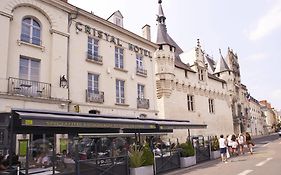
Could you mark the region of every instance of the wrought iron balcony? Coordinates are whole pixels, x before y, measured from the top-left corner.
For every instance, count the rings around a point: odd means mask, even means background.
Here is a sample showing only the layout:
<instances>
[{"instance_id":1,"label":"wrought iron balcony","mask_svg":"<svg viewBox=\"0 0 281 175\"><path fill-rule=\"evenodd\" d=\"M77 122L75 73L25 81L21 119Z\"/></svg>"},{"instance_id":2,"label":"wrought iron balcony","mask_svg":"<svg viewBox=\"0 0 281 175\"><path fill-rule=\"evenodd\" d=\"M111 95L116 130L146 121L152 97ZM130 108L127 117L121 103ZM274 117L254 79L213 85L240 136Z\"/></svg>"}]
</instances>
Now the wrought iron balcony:
<instances>
[{"instance_id":1,"label":"wrought iron balcony","mask_svg":"<svg viewBox=\"0 0 281 175\"><path fill-rule=\"evenodd\" d=\"M149 99L139 98L137 98L137 108L140 108L149 109Z\"/></svg>"},{"instance_id":2,"label":"wrought iron balcony","mask_svg":"<svg viewBox=\"0 0 281 175\"><path fill-rule=\"evenodd\" d=\"M24 79L20 79L11 77L8 80L8 93L14 95L19 95L31 97L36 97L51 98L51 84L42 82L34 81Z\"/></svg>"},{"instance_id":3,"label":"wrought iron balcony","mask_svg":"<svg viewBox=\"0 0 281 175\"><path fill-rule=\"evenodd\" d=\"M88 102L103 103L104 101L104 92L100 91L98 91L86 90L86 101Z\"/></svg>"},{"instance_id":4,"label":"wrought iron balcony","mask_svg":"<svg viewBox=\"0 0 281 175\"><path fill-rule=\"evenodd\" d=\"M87 59L91 61L93 61L99 63L103 63L103 61L102 56L98 55L96 55L93 53L87 52Z\"/></svg>"},{"instance_id":5,"label":"wrought iron balcony","mask_svg":"<svg viewBox=\"0 0 281 175\"><path fill-rule=\"evenodd\" d=\"M144 76L147 76L147 70L145 70L145 69L141 67L137 67L136 70L136 74Z\"/></svg>"}]
</instances>

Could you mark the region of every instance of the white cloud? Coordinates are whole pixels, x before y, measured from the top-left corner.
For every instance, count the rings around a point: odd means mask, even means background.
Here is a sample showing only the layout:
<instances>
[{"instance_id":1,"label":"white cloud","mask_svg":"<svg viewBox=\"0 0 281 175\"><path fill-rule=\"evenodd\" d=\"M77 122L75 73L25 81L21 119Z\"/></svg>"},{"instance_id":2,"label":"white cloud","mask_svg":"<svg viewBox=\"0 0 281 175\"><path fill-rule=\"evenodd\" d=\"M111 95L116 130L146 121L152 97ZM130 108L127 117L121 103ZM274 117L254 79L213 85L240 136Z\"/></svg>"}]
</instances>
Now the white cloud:
<instances>
[{"instance_id":1,"label":"white cloud","mask_svg":"<svg viewBox=\"0 0 281 175\"><path fill-rule=\"evenodd\" d=\"M277 3L263 16L258 20L256 28L250 31L249 34L249 39L252 40L258 40L269 34L276 29L280 27L281 27L281 1L277 1Z\"/></svg>"}]
</instances>

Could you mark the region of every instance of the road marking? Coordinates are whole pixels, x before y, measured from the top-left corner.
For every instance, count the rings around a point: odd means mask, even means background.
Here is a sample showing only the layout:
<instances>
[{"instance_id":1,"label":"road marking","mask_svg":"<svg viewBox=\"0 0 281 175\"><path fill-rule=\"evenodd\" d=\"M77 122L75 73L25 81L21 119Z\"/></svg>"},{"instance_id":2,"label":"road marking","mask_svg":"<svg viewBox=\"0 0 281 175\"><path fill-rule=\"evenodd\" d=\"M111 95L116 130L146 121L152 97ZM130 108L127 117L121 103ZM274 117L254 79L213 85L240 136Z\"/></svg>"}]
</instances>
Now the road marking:
<instances>
[{"instance_id":1,"label":"road marking","mask_svg":"<svg viewBox=\"0 0 281 175\"><path fill-rule=\"evenodd\" d=\"M252 172L254 170L246 170L242 172L236 175L246 175Z\"/></svg>"},{"instance_id":2,"label":"road marking","mask_svg":"<svg viewBox=\"0 0 281 175\"><path fill-rule=\"evenodd\" d=\"M267 159L255 165L257 166L261 166L265 164L273 158L267 158Z\"/></svg>"},{"instance_id":3,"label":"road marking","mask_svg":"<svg viewBox=\"0 0 281 175\"><path fill-rule=\"evenodd\" d=\"M267 143L262 146L262 147L266 147L269 143Z\"/></svg>"}]
</instances>

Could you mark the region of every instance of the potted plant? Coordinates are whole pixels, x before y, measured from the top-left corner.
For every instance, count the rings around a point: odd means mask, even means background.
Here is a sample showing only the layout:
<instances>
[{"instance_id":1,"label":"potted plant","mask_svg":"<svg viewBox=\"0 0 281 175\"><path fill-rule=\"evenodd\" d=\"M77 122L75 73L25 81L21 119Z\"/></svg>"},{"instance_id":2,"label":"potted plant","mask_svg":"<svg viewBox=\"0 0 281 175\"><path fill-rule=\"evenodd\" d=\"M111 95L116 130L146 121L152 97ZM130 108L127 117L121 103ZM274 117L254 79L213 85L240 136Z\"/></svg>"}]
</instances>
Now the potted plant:
<instances>
[{"instance_id":1,"label":"potted plant","mask_svg":"<svg viewBox=\"0 0 281 175\"><path fill-rule=\"evenodd\" d=\"M154 174L153 170L154 156L150 149L148 145L146 145L143 147L139 147L135 145L129 150L130 168L130 175L152 175Z\"/></svg>"},{"instance_id":2,"label":"potted plant","mask_svg":"<svg viewBox=\"0 0 281 175\"><path fill-rule=\"evenodd\" d=\"M191 166L196 164L196 160L195 151L191 142L189 141L185 142L187 143L183 143L179 146L181 149L180 153L181 157L180 160L181 168L183 168Z\"/></svg>"},{"instance_id":3,"label":"potted plant","mask_svg":"<svg viewBox=\"0 0 281 175\"><path fill-rule=\"evenodd\" d=\"M210 155L211 159L215 159L220 158L220 157L219 142L217 136L214 136L211 141L211 151Z\"/></svg>"}]
</instances>

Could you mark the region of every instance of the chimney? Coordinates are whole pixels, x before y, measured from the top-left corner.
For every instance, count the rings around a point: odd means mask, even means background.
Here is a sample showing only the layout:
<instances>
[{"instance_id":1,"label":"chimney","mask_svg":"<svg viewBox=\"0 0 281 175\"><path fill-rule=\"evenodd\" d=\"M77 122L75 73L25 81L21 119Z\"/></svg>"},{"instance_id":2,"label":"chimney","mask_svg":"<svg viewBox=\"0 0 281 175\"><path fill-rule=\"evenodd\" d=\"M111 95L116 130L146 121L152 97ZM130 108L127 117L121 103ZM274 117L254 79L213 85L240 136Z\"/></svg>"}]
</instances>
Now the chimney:
<instances>
[{"instance_id":1,"label":"chimney","mask_svg":"<svg viewBox=\"0 0 281 175\"><path fill-rule=\"evenodd\" d=\"M151 41L151 32L150 27L147 23L146 25L142 27L143 35L144 38L150 41Z\"/></svg>"}]
</instances>

